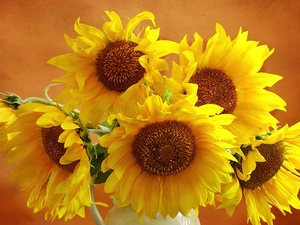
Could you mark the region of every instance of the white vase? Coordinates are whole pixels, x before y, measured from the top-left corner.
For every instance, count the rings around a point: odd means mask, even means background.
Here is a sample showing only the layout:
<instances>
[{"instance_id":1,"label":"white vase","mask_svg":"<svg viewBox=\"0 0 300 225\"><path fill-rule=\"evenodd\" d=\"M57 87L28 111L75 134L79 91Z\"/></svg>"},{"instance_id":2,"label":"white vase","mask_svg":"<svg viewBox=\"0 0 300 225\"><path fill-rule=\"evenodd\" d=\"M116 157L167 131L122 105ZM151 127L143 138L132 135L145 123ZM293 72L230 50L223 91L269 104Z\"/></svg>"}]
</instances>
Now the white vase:
<instances>
[{"instance_id":1,"label":"white vase","mask_svg":"<svg viewBox=\"0 0 300 225\"><path fill-rule=\"evenodd\" d=\"M131 206L124 207L122 208L118 208L115 204L115 207L114 205L110 211L109 211L105 220L105 225L141 225L140 221L137 214L136 213L132 208ZM174 219L168 216L165 221L165 219L159 214L157 215L155 220L149 220L145 215L142 220L142 225L166 225L164 224L171 225L200 225L200 222L194 210L191 210L189 214L187 216L183 216L180 212Z\"/></svg>"}]
</instances>

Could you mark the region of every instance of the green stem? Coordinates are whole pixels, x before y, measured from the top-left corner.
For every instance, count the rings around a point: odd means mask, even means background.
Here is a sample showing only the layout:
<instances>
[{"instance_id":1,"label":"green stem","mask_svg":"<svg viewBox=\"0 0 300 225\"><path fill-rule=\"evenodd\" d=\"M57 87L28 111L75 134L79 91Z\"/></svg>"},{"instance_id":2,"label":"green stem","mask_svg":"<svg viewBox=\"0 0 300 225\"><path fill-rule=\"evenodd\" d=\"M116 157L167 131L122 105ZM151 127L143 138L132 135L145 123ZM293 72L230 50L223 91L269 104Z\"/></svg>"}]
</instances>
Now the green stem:
<instances>
[{"instance_id":1,"label":"green stem","mask_svg":"<svg viewBox=\"0 0 300 225\"><path fill-rule=\"evenodd\" d=\"M111 133L112 131L111 129L104 126L98 125L98 129L89 129L87 130L91 133L94 133L100 136L105 135L103 134Z\"/></svg>"},{"instance_id":2,"label":"green stem","mask_svg":"<svg viewBox=\"0 0 300 225\"><path fill-rule=\"evenodd\" d=\"M61 106L60 104L53 102L50 101L42 98L36 97L30 97L25 99L24 98L23 103L39 103L47 105L56 106Z\"/></svg>"},{"instance_id":3,"label":"green stem","mask_svg":"<svg viewBox=\"0 0 300 225\"><path fill-rule=\"evenodd\" d=\"M105 223L98 210L96 205L92 203L91 206L90 208L89 206L89 210L94 221L96 225L105 225ZM92 202L95 202L94 195L94 182L95 178L93 175L92 180L92 184L90 184L90 193Z\"/></svg>"}]
</instances>

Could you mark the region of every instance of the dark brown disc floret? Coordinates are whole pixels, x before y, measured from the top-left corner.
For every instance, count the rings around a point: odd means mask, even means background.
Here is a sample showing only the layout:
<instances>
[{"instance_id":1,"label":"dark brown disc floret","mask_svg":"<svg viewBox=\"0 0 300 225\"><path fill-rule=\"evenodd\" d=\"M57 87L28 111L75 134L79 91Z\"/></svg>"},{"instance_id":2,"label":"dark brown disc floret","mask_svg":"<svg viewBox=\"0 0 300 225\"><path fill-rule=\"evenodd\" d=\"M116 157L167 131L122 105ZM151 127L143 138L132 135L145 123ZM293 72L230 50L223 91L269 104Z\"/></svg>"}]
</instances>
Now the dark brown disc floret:
<instances>
[{"instance_id":1,"label":"dark brown disc floret","mask_svg":"<svg viewBox=\"0 0 300 225\"><path fill-rule=\"evenodd\" d=\"M262 185L275 176L281 167L284 159L284 155L283 154L284 152L281 141L277 143L273 144L262 144L257 147L257 148L261 155L265 158L266 162L258 162L257 161L255 170L251 173L251 178L247 181L240 180L240 183L243 188L250 189L254 189L261 186Z\"/></svg>"},{"instance_id":2,"label":"dark brown disc floret","mask_svg":"<svg viewBox=\"0 0 300 225\"><path fill-rule=\"evenodd\" d=\"M146 71L139 63L139 58L145 54L140 51L136 51L135 48L137 45L136 43L128 41L116 41L106 46L98 55L96 66L96 75L98 76L98 80L103 83L105 87L111 91L115 91L121 93L127 90L128 88L137 83L143 78Z\"/></svg>"},{"instance_id":3,"label":"dark brown disc floret","mask_svg":"<svg viewBox=\"0 0 300 225\"><path fill-rule=\"evenodd\" d=\"M140 129L134 140L132 147L133 147L133 153L138 163L144 171L154 175L161 176L174 175L188 168L195 155L196 147L196 141L192 131L187 124L177 121L169 120L167 121L151 123Z\"/></svg>"},{"instance_id":4,"label":"dark brown disc floret","mask_svg":"<svg viewBox=\"0 0 300 225\"><path fill-rule=\"evenodd\" d=\"M237 100L237 95L235 86L233 82L226 73L219 69L214 69L206 68L197 71L195 75L190 78L190 83L194 83L198 85L198 89L197 93L198 99L196 106L207 104L216 104L224 108L223 113L233 113L236 106Z\"/></svg>"},{"instance_id":5,"label":"dark brown disc floret","mask_svg":"<svg viewBox=\"0 0 300 225\"><path fill-rule=\"evenodd\" d=\"M59 126L52 126L54 127L46 128L42 128L41 131L42 141L44 148L44 149L51 161L62 169L67 171L72 174L74 170L79 161L80 160L77 160L69 164L63 165L60 162L60 158L65 154L66 150L66 148L64 148L64 143L62 143L58 142L59 137L63 132L64 130Z\"/></svg>"}]
</instances>

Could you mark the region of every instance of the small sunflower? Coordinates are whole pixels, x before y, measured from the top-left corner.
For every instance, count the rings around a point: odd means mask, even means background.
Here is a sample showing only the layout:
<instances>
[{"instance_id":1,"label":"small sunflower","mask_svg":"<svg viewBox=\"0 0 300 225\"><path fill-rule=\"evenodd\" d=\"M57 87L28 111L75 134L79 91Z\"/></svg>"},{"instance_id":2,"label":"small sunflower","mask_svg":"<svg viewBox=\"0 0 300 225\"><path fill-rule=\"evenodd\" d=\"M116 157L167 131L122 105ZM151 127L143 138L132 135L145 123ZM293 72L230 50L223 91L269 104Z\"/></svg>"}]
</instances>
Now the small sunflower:
<instances>
[{"instance_id":1,"label":"small sunflower","mask_svg":"<svg viewBox=\"0 0 300 225\"><path fill-rule=\"evenodd\" d=\"M275 128L278 121L269 113L275 109L284 110L286 103L277 95L263 88L270 87L282 78L278 75L261 72L259 72L264 62L274 51L263 45L258 46L258 42L246 40L249 33L240 31L235 39L231 40L221 25L216 24L216 34L208 40L205 51L203 48L203 39L195 32L193 45L188 45L186 36L181 42L179 49L179 64L173 62L172 78L166 78L166 83L167 87L173 94L170 101L175 101L189 94L189 84L198 84L198 90L197 94L198 98L197 106L205 104L217 104L224 108L223 113L233 114L237 117L229 127L230 131L237 136L237 139L242 143L246 143L248 135L250 137L263 130L269 130L270 126Z\"/></svg>"},{"instance_id":2,"label":"small sunflower","mask_svg":"<svg viewBox=\"0 0 300 225\"><path fill-rule=\"evenodd\" d=\"M1 152L7 153L7 164L17 164L12 173L12 179L18 181L22 191L28 194L27 207L34 208L35 213L47 207L46 219L52 219L65 217L65 220L72 219L76 214L84 218L85 214L84 206L91 206L89 185L91 181L90 172L90 162L83 142L79 135L79 126L73 122L73 118L64 114L61 110L53 106L45 105L38 103L26 103L18 107L17 114L17 119L4 130L8 138L11 133L12 138L7 139L6 143L1 150Z\"/></svg>"},{"instance_id":3,"label":"small sunflower","mask_svg":"<svg viewBox=\"0 0 300 225\"><path fill-rule=\"evenodd\" d=\"M152 220L158 212L164 216L169 215L173 218L180 212L186 216L192 208L197 209L199 205L204 206L213 202L215 192L219 192L222 183L227 183L231 181L232 168L228 160L235 160L233 156L224 149L234 146L231 142L234 136L222 127L223 124L229 124L233 119L233 115L223 115L211 116L221 112L222 108L216 105L206 105L196 108L192 102L185 99L170 105L162 101L161 97L153 94L147 98L143 104L139 104L137 113L131 120L118 114L119 127L114 128L112 132L99 138L99 143L108 149L109 156L103 161L102 170L106 171L112 169L113 171L105 183L105 192L110 193L112 198L116 198L120 207L131 205L140 217L144 214Z\"/></svg>"},{"instance_id":4,"label":"small sunflower","mask_svg":"<svg viewBox=\"0 0 300 225\"><path fill-rule=\"evenodd\" d=\"M291 206L296 209L300 209L300 201L297 196L300 188L300 123L298 123L289 128L287 125L267 135L261 136L263 140L257 140L254 147L241 148L245 152L246 158L238 160L247 161L253 161L253 158L248 158L249 153L255 151L254 155L258 153L263 157L264 161L257 161L255 167L250 176L245 181L243 174L241 177L241 162L237 163L233 163L236 173L234 184L230 187L225 187L224 191L233 195L227 199L222 199L223 203L218 207L225 208L228 214L232 214L236 205L241 201L244 196L247 207L248 219L254 225L260 225L262 220L269 225L273 225L274 216L271 211L272 206L276 206L285 216L285 212L291 213Z\"/></svg>"},{"instance_id":5,"label":"small sunflower","mask_svg":"<svg viewBox=\"0 0 300 225\"><path fill-rule=\"evenodd\" d=\"M1 99L0 100L0 129L2 126L6 126L10 124L15 120L16 120L16 116L15 109L11 106L5 102Z\"/></svg>"},{"instance_id":6,"label":"small sunflower","mask_svg":"<svg viewBox=\"0 0 300 225\"><path fill-rule=\"evenodd\" d=\"M165 40L158 40L160 29L153 29L148 26L143 31L137 35L133 34L134 29L144 20L150 20L155 26L154 16L152 13L145 11L138 14L129 20L125 29L119 16L114 12L105 11L110 20L103 24L103 31L92 26L80 23L80 18L76 20L74 27L79 36L73 39L65 35L65 40L67 44L74 52L54 57L47 62L50 64L56 66L68 72L63 76L54 80L56 82L60 82L68 84L65 88L55 100L59 102L64 102L65 104L63 109L68 112L79 106L81 110L81 118L84 124L91 121L93 125L97 124L102 116L107 113L109 109L117 111L124 114L128 113L128 109L133 109L136 102L143 101L139 99L141 94L141 86L146 84L153 87L156 92L162 93L164 90L162 85L164 81L162 76L159 71L166 70L168 65L165 59L161 58L166 55L177 51L178 47L178 43ZM126 101L127 105L125 112L120 112L124 107L120 106L125 104ZM132 106L128 104L132 102Z\"/></svg>"},{"instance_id":7,"label":"small sunflower","mask_svg":"<svg viewBox=\"0 0 300 225\"><path fill-rule=\"evenodd\" d=\"M6 135L5 132L6 127L16 120L17 116L16 115L15 109L4 101L5 100L0 99L0 148L2 148L5 144L7 140L7 138L11 138ZM6 155L6 152L2 152L3 155Z\"/></svg>"}]
</instances>

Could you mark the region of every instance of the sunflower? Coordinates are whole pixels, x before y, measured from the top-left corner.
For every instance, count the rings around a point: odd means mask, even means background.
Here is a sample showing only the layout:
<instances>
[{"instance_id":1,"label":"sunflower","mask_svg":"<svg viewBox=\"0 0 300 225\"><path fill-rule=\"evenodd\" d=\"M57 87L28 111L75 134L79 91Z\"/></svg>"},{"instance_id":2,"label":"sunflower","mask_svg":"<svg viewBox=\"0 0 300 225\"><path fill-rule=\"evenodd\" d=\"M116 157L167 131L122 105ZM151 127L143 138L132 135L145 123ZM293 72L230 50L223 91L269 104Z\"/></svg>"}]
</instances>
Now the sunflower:
<instances>
[{"instance_id":1,"label":"sunflower","mask_svg":"<svg viewBox=\"0 0 300 225\"><path fill-rule=\"evenodd\" d=\"M230 182L233 170L228 161L236 159L224 149L233 147L232 141L233 135L222 127L223 124L229 124L233 119L233 115L223 115L211 116L221 112L222 108L216 105L205 105L198 108L191 101L184 99L173 104L169 105L156 95L150 95L143 104L138 104L138 112L131 120L119 114L117 118L120 126L115 128L112 132L99 138L99 143L103 146L108 148L109 156L102 162L102 171L113 170L106 182L104 189L106 193L111 193L111 197L117 199L119 208L131 205L140 217L145 214L148 218L153 219L158 212L164 216L169 215L173 218L180 212L184 215L188 214L192 208L196 209L200 206L204 206L213 202L214 193L220 191L221 184Z\"/></svg>"},{"instance_id":2,"label":"sunflower","mask_svg":"<svg viewBox=\"0 0 300 225\"><path fill-rule=\"evenodd\" d=\"M7 138L11 138L5 134L5 131L6 127L16 120L17 116L16 117L15 109L4 101L5 100L0 99L0 148L2 148L5 144L7 140ZM7 154L5 153L7 152L2 152L3 155Z\"/></svg>"},{"instance_id":3,"label":"sunflower","mask_svg":"<svg viewBox=\"0 0 300 225\"><path fill-rule=\"evenodd\" d=\"M54 101L64 102L64 111L68 112L79 106L81 110L81 118L84 124L91 122L95 126L100 119L104 114L108 114L108 110L126 114L130 114L136 103L144 101L139 96L143 94L141 86L146 84L153 87L154 91L161 93L164 91L163 82L163 78L159 71L168 69L168 65L165 59L161 58L166 55L177 51L178 47L178 43L165 40L158 40L160 29L153 29L148 26L141 32L137 35L133 34L134 29L144 20L149 20L155 25L154 15L152 13L145 11L138 14L129 20L125 29L119 16L114 12L105 11L110 20L103 24L103 31L92 26L80 23L80 17L76 21L74 27L79 36L73 39L65 35L65 40L67 44L73 51L73 53L64 54L53 58L48 61L49 64L59 67L67 72L64 76L53 80L56 82L67 83L64 89ZM125 111L119 111L125 109Z\"/></svg>"},{"instance_id":4,"label":"sunflower","mask_svg":"<svg viewBox=\"0 0 300 225\"><path fill-rule=\"evenodd\" d=\"M252 152L259 152L264 159L264 162L256 161L256 166L250 175L245 181L244 176L240 176L241 172L241 162L237 163L233 163L236 173L235 179L233 180L234 184L230 187L228 186L223 189L224 192L231 193L231 197L227 199L223 198L223 202L218 208L225 208L230 215L234 212L235 206L240 203L243 196L247 205L248 219L254 225L260 225L262 220L268 224L272 225L274 217L271 211L272 206L276 206L285 216L285 212L291 213L291 206L296 209L300 209L300 201L297 196L300 188L300 175L299 171L300 167L300 123L298 123L289 128L287 125L278 130L272 132L266 135L260 136L263 139L257 141L254 147L249 146L241 149L245 152L246 157L243 161L253 160L253 158L248 158L247 155Z\"/></svg>"},{"instance_id":5,"label":"sunflower","mask_svg":"<svg viewBox=\"0 0 300 225\"><path fill-rule=\"evenodd\" d=\"M229 127L230 131L237 136L238 141L242 143L248 143L247 136L252 137L258 132L269 130L269 126L275 128L278 120L269 113L275 109L284 110L286 103L276 94L266 90L265 87L270 87L283 77L259 71L264 62L274 51L263 45L258 46L258 42L247 40L248 33L244 32L240 29L236 38L232 40L226 33L221 25L216 24L216 34L208 40L205 50L203 50L203 39L195 32L193 44L188 45L186 35L180 43L179 52L179 64L173 63L172 77L166 79L166 86L173 94L170 101L175 101L189 94L189 84L198 84L198 90L197 94L198 98L197 106L209 103L219 105L224 108L223 113L233 114L237 117Z\"/></svg>"},{"instance_id":6,"label":"sunflower","mask_svg":"<svg viewBox=\"0 0 300 225\"><path fill-rule=\"evenodd\" d=\"M8 139L0 152L7 153L7 164L17 164L12 173L12 179L19 182L21 190L28 195L27 207L34 208L35 213L47 207L45 219L52 219L65 217L65 220L72 219L76 214L84 218L85 212L84 207L91 205L89 185L91 180L90 173L90 162L85 148L85 144L79 136L79 126L73 122L73 118L65 115L62 111L54 106L45 105L38 103L27 103L19 106L17 112L17 119L4 130L8 138L11 134L12 138Z\"/></svg>"},{"instance_id":7,"label":"sunflower","mask_svg":"<svg viewBox=\"0 0 300 225\"><path fill-rule=\"evenodd\" d=\"M15 109L13 107L6 103L1 99L0 100L0 129L2 126L6 126L12 123L16 118Z\"/></svg>"}]
</instances>

